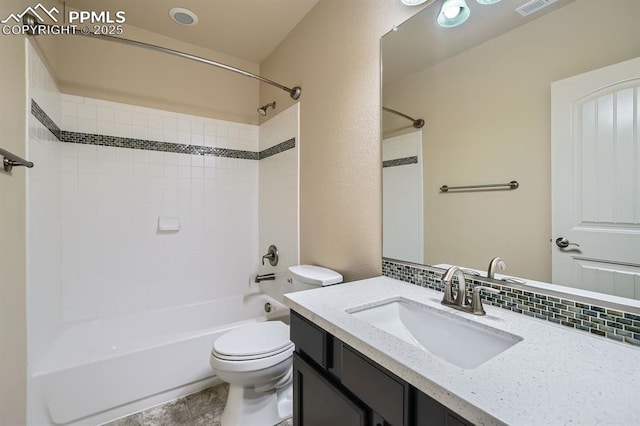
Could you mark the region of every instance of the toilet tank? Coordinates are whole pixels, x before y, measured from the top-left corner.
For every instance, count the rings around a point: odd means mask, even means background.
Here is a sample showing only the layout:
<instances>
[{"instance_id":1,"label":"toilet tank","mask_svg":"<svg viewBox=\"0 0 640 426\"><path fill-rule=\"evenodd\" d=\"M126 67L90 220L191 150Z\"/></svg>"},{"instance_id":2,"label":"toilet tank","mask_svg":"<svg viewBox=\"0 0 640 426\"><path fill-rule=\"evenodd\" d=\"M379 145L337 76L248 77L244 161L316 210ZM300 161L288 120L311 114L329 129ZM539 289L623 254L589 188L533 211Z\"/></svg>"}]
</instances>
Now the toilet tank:
<instances>
[{"instance_id":1,"label":"toilet tank","mask_svg":"<svg viewBox=\"0 0 640 426\"><path fill-rule=\"evenodd\" d=\"M341 283L343 279L342 275L335 271L327 268L311 265L298 265L288 267L290 277L293 285L293 291L299 291L331 285Z\"/></svg>"}]
</instances>

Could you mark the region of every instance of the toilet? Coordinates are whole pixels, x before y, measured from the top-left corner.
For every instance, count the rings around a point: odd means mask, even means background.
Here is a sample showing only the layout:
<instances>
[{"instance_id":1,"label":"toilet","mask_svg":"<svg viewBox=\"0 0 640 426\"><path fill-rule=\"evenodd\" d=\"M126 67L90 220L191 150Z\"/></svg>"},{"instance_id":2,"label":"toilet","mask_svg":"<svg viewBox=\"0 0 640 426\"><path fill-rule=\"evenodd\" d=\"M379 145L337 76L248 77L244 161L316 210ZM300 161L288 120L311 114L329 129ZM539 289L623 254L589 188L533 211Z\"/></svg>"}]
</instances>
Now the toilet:
<instances>
[{"instance_id":1,"label":"toilet","mask_svg":"<svg viewBox=\"0 0 640 426\"><path fill-rule=\"evenodd\" d=\"M221 336L214 342L210 358L210 365L221 380L229 383L229 395L221 418L222 426L272 426L292 416L293 407L292 360L294 345L289 338L289 326L281 321L267 321L244 325L228 332ZM329 269L310 265L289 266L292 291L297 291L335 284L342 282L342 275Z\"/></svg>"}]
</instances>

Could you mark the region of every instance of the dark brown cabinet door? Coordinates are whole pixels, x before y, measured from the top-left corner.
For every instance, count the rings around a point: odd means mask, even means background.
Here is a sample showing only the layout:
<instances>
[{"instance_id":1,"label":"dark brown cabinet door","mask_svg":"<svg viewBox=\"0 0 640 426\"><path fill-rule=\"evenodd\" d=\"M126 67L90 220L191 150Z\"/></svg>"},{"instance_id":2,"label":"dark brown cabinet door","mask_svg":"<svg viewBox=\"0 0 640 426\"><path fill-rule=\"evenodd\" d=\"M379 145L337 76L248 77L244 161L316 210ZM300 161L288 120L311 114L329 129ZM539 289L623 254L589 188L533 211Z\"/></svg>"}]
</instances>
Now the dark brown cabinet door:
<instances>
[{"instance_id":1,"label":"dark brown cabinet door","mask_svg":"<svg viewBox=\"0 0 640 426\"><path fill-rule=\"evenodd\" d=\"M367 410L350 399L298 355L294 353L293 357L294 379L294 426L365 426L367 421Z\"/></svg>"}]
</instances>

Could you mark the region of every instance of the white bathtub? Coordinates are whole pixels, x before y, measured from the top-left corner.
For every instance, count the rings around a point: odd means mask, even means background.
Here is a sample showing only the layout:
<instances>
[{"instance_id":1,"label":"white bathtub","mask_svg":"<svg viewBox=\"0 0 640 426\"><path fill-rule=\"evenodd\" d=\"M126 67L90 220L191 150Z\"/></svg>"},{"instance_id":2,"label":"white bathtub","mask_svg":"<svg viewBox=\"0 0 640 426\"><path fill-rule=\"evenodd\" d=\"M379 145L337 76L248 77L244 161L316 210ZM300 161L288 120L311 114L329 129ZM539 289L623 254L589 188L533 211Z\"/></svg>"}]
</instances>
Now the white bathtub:
<instances>
[{"instance_id":1,"label":"white bathtub","mask_svg":"<svg viewBox=\"0 0 640 426\"><path fill-rule=\"evenodd\" d=\"M287 311L284 306L262 293L246 296L237 296L199 304L105 319L76 325L62 332L47 351L33 376L33 382L48 413L49 421L58 424L94 424L136 411L145 404L135 403L164 393L176 398L175 390L184 389L183 394L195 391L194 384L201 383L200 389L216 379L209 365L210 350L215 339L227 331L243 324L286 316ZM269 315L264 312L264 302L270 302L275 308ZM163 402L153 397L151 405Z\"/></svg>"}]
</instances>

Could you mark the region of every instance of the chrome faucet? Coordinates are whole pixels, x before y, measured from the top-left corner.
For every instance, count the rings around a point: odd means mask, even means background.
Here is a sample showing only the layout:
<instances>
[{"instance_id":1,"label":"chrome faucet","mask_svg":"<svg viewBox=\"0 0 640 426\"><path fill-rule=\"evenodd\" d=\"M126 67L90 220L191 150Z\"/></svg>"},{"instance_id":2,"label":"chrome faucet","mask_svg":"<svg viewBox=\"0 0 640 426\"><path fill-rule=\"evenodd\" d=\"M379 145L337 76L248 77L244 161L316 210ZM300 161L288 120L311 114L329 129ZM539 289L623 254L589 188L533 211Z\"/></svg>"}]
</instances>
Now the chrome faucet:
<instances>
[{"instance_id":1,"label":"chrome faucet","mask_svg":"<svg viewBox=\"0 0 640 426\"><path fill-rule=\"evenodd\" d=\"M453 306L458 306L461 308L465 308L469 306L469 301L466 295L466 284L463 270L456 266L451 266L445 273L442 278L442 281L445 287L445 296L441 304ZM458 280L458 290L456 298L454 302L452 291L452 281L455 276Z\"/></svg>"},{"instance_id":2,"label":"chrome faucet","mask_svg":"<svg viewBox=\"0 0 640 426\"><path fill-rule=\"evenodd\" d=\"M507 264L499 257L494 257L490 262L488 267L487 274L487 278L491 278L494 279L495 277L495 273L496 267L498 267L502 270L505 270L507 268Z\"/></svg>"},{"instance_id":3,"label":"chrome faucet","mask_svg":"<svg viewBox=\"0 0 640 426\"><path fill-rule=\"evenodd\" d=\"M441 303L446 306L449 306L457 310L471 313L475 315L486 315L481 299L481 292L484 290L496 294L500 293L500 291L491 287L477 286L473 288L473 298L471 304L466 294L466 284L463 270L456 266L453 266L446 270L442 278L442 282L444 286L444 296ZM453 297L452 281L455 276L458 280L458 292L455 301Z\"/></svg>"},{"instance_id":4,"label":"chrome faucet","mask_svg":"<svg viewBox=\"0 0 640 426\"><path fill-rule=\"evenodd\" d=\"M275 280L275 274L273 273L270 273L261 275L258 274L255 279L255 283L260 283L261 281L274 280Z\"/></svg>"}]
</instances>

